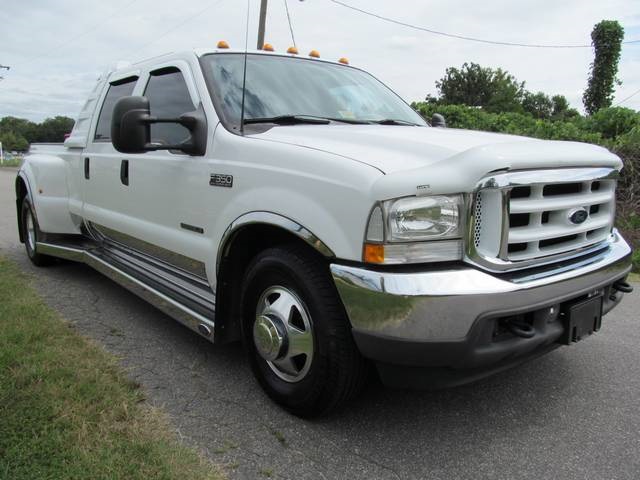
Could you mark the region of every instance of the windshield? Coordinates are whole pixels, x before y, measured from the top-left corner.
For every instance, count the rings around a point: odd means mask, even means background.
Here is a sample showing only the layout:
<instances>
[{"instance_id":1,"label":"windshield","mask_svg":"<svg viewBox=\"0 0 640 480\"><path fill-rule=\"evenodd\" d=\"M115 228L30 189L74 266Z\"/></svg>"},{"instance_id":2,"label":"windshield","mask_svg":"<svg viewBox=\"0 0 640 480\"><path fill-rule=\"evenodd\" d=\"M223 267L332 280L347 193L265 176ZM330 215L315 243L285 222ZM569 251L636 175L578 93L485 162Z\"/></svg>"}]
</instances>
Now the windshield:
<instances>
[{"instance_id":1,"label":"windshield","mask_svg":"<svg viewBox=\"0 0 640 480\"><path fill-rule=\"evenodd\" d=\"M247 70L245 104L245 120L288 116L305 116L341 120L352 123L394 120L411 124L426 125L423 119L392 91L372 76L355 68L299 58L249 54L247 61ZM235 129L240 124L244 54L208 54L201 59L211 94L215 98L224 121Z\"/></svg>"}]
</instances>

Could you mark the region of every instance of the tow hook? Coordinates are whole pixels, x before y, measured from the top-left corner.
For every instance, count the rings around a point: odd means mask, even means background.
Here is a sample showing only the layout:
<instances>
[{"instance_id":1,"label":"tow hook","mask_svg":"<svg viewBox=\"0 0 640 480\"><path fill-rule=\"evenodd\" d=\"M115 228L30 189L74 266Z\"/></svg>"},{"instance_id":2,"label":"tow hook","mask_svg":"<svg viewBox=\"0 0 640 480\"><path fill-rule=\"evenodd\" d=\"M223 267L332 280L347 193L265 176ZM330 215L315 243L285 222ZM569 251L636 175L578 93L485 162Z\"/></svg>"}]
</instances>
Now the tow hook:
<instances>
[{"instance_id":1,"label":"tow hook","mask_svg":"<svg viewBox=\"0 0 640 480\"><path fill-rule=\"evenodd\" d=\"M631 293L633 290L633 286L626 282L626 281L621 280L614 282L613 287L614 289L623 293Z\"/></svg>"},{"instance_id":2,"label":"tow hook","mask_svg":"<svg viewBox=\"0 0 640 480\"><path fill-rule=\"evenodd\" d=\"M532 338L535 334L535 330L532 325L523 321L517 319L513 319L507 323L507 329L513 334L522 338Z\"/></svg>"}]
</instances>

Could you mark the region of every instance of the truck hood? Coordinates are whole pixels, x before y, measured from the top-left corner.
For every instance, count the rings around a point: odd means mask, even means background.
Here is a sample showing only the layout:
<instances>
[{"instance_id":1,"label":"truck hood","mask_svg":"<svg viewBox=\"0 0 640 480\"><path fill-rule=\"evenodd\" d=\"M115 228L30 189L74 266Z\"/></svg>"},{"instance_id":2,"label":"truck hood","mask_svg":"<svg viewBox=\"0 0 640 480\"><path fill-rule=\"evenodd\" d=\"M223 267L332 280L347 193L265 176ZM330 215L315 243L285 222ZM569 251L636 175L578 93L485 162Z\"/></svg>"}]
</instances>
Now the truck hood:
<instances>
[{"instance_id":1,"label":"truck hood","mask_svg":"<svg viewBox=\"0 0 640 480\"><path fill-rule=\"evenodd\" d=\"M333 153L372 166L386 175L417 170L436 165L456 169L458 175L467 176L477 171L480 176L491 171L530 168L557 168L565 166L606 166L621 168L620 159L603 148L583 143L538 140L527 137L458 129L402 126L362 125L299 125L274 127L254 137ZM461 169L471 167L471 171Z\"/></svg>"}]
</instances>

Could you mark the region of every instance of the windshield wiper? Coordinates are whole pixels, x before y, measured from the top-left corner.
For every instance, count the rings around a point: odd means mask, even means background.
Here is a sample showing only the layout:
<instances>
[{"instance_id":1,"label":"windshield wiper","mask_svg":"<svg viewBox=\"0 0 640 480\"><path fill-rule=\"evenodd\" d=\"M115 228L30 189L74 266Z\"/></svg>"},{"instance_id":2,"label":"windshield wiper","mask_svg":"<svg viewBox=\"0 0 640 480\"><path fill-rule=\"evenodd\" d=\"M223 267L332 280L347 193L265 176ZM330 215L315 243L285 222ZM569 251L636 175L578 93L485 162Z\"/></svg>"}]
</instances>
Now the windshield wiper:
<instances>
[{"instance_id":1,"label":"windshield wiper","mask_svg":"<svg viewBox=\"0 0 640 480\"><path fill-rule=\"evenodd\" d=\"M373 122L366 120L361 120L346 118L323 117L310 115L279 115L281 116L254 118L244 120L244 124L271 123L290 125L303 123L308 124L328 124L331 122L339 122L341 123L362 125L366 124L370 124Z\"/></svg>"},{"instance_id":2,"label":"windshield wiper","mask_svg":"<svg viewBox=\"0 0 640 480\"><path fill-rule=\"evenodd\" d=\"M253 118L245 119L243 124L249 124L272 123L282 125L309 124L329 124L330 120L325 118L306 115L279 115L281 116Z\"/></svg>"},{"instance_id":3,"label":"windshield wiper","mask_svg":"<svg viewBox=\"0 0 640 480\"><path fill-rule=\"evenodd\" d=\"M384 119L380 120L371 120L368 122L381 125L391 125L412 126L419 126L419 124L412 122L403 120L395 119Z\"/></svg>"},{"instance_id":4,"label":"windshield wiper","mask_svg":"<svg viewBox=\"0 0 640 480\"><path fill-rule=\"evenodd\" d=\"M367 120L361 120L345 118L331 118L327 117L327 121L328 120L335 122L338 122L350 124L362 125L366 124L370 124L371 122Z\"/></svg>"}]
</instances>

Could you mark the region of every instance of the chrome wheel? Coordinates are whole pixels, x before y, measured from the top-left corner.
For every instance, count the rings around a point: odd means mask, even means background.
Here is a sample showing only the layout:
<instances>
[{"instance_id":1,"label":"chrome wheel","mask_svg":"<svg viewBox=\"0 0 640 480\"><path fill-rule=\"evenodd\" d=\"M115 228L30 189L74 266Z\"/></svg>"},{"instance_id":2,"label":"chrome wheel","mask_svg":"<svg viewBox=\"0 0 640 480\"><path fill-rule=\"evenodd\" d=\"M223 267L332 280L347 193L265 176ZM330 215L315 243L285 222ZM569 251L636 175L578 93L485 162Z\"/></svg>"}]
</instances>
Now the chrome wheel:
<instances>
[{"instance_id":1,"label":"chrome wheel","mask_svg":"<svg viewBox=\"0 0 640 480\"><path fill-rule=\"evenodd\" d=\"M256 317L253 327L253 339L257 352L266 362L274 373L283 380L293 383L302 380L309 371L313 358L314 344L311 318L304 303L293 291L281 286L275 286L267 289L259 298L256 311Z\"/></svg>"},{"instance_id":2,"label":"chrome wheel","mask_svg":"<svg viewBox=\"0 0 640 480\"><path fill-rule=\"evenodd\" d=\"M28 209L25 216L25 226L28 245L32 252L35 252L36 242L35 228L35 224L32 213L30 209Z\"/></svg>"}]
</instances>

